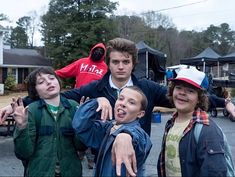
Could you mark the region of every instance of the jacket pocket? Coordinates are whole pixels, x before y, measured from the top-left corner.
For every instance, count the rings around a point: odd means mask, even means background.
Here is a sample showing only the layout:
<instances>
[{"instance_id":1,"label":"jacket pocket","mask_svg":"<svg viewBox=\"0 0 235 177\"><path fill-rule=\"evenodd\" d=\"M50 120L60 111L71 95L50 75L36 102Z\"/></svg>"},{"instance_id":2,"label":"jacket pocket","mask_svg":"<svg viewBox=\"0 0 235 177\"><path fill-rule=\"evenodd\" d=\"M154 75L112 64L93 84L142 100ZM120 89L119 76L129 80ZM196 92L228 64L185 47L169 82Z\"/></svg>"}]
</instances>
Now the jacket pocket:
<instances>
[{"instance_id":1,"label":"jacket pocket","mask_svg":"<svg viewBox=\"0 0 235 177\"><path fill-rule=\"evenodd\" d=\"M209 176L222 176L226 175L226 161L224 155L225 151L224 150L224 142L222 141L207 141L206 146L207 156L205 160L206 161L208 162L208 170Z\"/></svg>"}]
</instances>

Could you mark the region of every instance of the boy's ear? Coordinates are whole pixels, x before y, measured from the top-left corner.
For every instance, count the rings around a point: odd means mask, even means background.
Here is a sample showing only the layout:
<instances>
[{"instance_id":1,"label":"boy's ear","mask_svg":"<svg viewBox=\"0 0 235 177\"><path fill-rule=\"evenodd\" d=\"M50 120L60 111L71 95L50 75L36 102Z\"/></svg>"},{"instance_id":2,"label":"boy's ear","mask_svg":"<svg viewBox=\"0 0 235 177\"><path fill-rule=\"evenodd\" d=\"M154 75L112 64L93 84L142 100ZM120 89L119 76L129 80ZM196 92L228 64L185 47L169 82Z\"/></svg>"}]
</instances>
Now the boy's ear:
<instances>
[{"instance_id":1,"label":"boy's ear","mask_svg":"<svg viewBox=\"0 0 235 177\"><path fill-rule=\"evenodd\" d=\"M137 117L140 118L141 118L145 115L145 111L143 110L142 110L138 113Z\"/></svg>"}]
</instances>

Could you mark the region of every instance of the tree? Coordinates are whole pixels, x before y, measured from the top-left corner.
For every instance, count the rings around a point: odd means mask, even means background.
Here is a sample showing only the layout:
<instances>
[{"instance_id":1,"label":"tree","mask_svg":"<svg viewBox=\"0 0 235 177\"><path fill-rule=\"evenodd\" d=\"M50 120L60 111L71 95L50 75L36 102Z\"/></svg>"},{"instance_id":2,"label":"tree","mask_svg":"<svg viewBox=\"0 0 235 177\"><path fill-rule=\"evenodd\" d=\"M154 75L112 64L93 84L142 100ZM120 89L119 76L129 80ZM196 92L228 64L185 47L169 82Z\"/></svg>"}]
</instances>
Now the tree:
<instances>
[{"instance_id":1,"label":"tree","mask_svg":"<svg viewBox=\"0 0 235 177\"><path fill-rule=\"evenodd\" d=\"M228 24L227 23L223 23L219 26L210 25L204 32L203 30L204 36L204 42L206 43L220 54L224 55L228 53L231 47L234 47L235 43L235 32L231 30Z\"/></svg>"},{"instance_id":2,"label":"tree","mask_svg":"<svg viewBox=\"0 0 235 177\"><path fill-rule=\"evenodd\" d=\"M178 32L173 23L171 19L167 16L153 11L148 11L150 12L143 13L141 14L142 18L147 26L148 28L148 32L145 38L149 45L167 54L167 63L171 65L172 64L176 62L177 62L176 58L174 55L173 50L177 50L175 49L177 45L173 43L177 41Z\"/></svg>"},{"instance_id":3,"label":"tree","mask_svg":"<svg viewBox=\"0 0 235 177\"><path fill-rule=\"evenodd\" d=\"M22 17L16 22L18 26L19 27L23 29L21 30L24 30L27 36L27 42L29 47L30 45L30 48L33 48L34 44L34 37L36 26L37 26L36 21L37 13L35 12L30 13L33 15L29 16L26 16Z\"/></svg>"},{"instance_id":4,"label":"tree","mask_svg":"<svg viewBox=\"0 0 235 177\"><path fill-rule=\"evenodd\" d=\"M25 31L26 35L27 33L28 43L28 47L29 45L31 49L32 48L34 47L34 38L35 32L39 24L39 21L38 23L37 18L38 16L36 11L32 11L30 16L26 16L22 17L17 21L17 25L20 27L22 27Z\"/></svg>"},{"instance_id":5,"label":"tree","mask_svg":"<svg viewBox=\"0 0 235 177\"><path fill-rule=\"evenodd\" d=\"M18 27L13 28L11 34L11 41L10 39L11 48L27 48L28 46L28 39L25 29L19 26L16 26Z\"/></svg>"},{"instance_id":6,"label":"tree","mask_svg":"<svg viewBox=\"0 0 235 177\"><path fill-rule=\"evenodd\" d=\"M28 16L24 16L24 17L19 18L17 22L16 21L17 26L16 27L12 29L11 36L11 47L14 48L33 48L33 42L34 28L32 24L33 18ZM29 37L30 35L30 39Z\"/></svg>"},{"instance_id":7,"label":"tree","mask_svg":"<svg viewBox=\"0 0 235 177\"><path fill-rule=\"evenodd\" d=\"M0 21L4 21L9 20L7 16L5 14L1 13L0 14Z\"/></svg>"},{"instance_id":8,"label":"tree","mask_svg":"<svg viewBox=\"0 0 235 177\"><path fill-rule=\"evenodd\" d=\"M48 12L42 16L42 30L41 30L47 54L49 57L54 59L54 67L59 68L64 66L78 58L88 55L90 48L96 43L106 41L115 36L115 31L114 27L113 20L109 18L109 14L110 16L116 8L116 3L111 2L108 0L54 0L50 2Z\"/></svg>"},{"instance_id":9,"label":"tree","mask_svg":"<svg viewBox=\"0 0 235 177\"><path fill-rule=\"evenodd\" d=\"M3 30L3 35L3 39L4 43L9 43L10 39L9 41L10 37L10 31L9 27L5 28L4 27L0 25L1 30ZM0 21L9 21L9 19L5 14L1 13L0 14ZM6 29L4 30L2 29Z\"/></svg>"},{"instance_id":10,"label":"tree","mask_svg":"<svg viewBox=\"0 0 235 177\"><path fill-rule=\"evenodd\" d=\"M152 28L157 28L161 26L166 29L171 28L175 28L175 26L172 21L172 19L167 16L160 13L158 13L154 11L149 11L147 12L141 14L141 15L143 19L147 25L148 26Z\"/></svg>"},{"instance_id":11,"label":"tree","mask_svg":"<svg viewBox=\"0 0 235 177\"><path fill-rule=\"evenodd\" d=\"M113 17L113 21L114 19L116 26L117 24L117 30L118 36L129 39L133 41L137 42L141 40L143 40L146 35L147 31L148 33L148 28L142 18L137 16L129 16L123 15L125 16L117 16Z\"/></svg>"}]
</instances>

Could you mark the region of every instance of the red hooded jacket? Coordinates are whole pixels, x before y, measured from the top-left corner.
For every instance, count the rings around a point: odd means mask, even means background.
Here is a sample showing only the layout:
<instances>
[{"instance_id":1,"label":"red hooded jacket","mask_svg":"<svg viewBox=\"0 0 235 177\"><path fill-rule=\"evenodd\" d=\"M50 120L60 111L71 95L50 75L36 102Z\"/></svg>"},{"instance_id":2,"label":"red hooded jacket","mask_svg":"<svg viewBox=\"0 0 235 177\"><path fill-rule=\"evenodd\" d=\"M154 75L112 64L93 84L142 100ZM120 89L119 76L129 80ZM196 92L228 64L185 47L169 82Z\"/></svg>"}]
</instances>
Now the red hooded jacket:
<instances>
[{"instance_id":1,"label":"red hooded jacket","mask_svg":"<svg viewBox=\"0 0 235 177\"><path fill-rule=\"evenodd\" d=\"M55 72L59 77L63 78L67 78L76 77L76 81L75 88L78 88L89 83L94 80L98 80L102 78L107 71L107 67L108 68L105 62L106 50L106 49L103 43L97 43L90 51L90 53L88 57L82 58L60 69L55 71ZM92 51L98 47L100 47L104 49L104 54L100 61L95 61L97 62L92 61L91 56Z\"/></svg>"}]
</instances>

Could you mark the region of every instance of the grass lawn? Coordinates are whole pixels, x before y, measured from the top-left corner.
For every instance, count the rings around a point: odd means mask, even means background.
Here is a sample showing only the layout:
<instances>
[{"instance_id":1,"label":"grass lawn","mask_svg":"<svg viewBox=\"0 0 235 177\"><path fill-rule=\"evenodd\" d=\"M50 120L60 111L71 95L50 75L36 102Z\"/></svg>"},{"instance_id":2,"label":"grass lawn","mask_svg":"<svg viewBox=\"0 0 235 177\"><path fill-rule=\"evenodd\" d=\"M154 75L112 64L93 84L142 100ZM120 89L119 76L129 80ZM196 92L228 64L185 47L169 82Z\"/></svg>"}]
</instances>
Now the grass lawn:
<instances>
[{"instance_id":1,"label":"grass lawn","mask_svg":"<svg viewBox=\"0 0 235 177\"><path fill-rule=\"evenodd\" d=\"M0 108L1 108L10 104L13 97L14 97L18 98L16 97L21 96L23 97L27 95L27 94L26 90L25 92L13 92L8 94L0 95Z\"/></svg>"}]
</instances>

